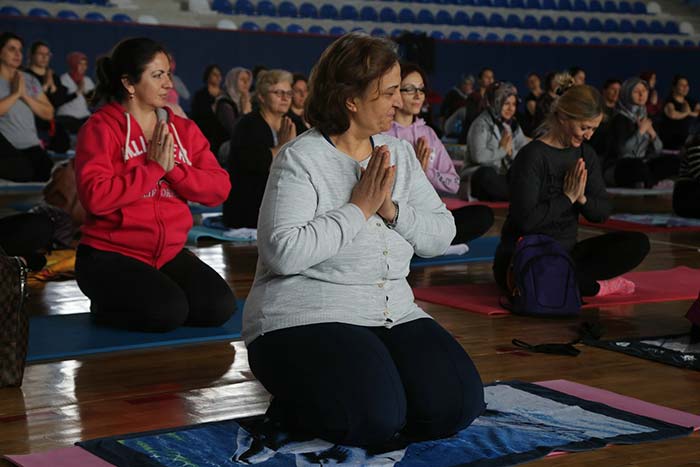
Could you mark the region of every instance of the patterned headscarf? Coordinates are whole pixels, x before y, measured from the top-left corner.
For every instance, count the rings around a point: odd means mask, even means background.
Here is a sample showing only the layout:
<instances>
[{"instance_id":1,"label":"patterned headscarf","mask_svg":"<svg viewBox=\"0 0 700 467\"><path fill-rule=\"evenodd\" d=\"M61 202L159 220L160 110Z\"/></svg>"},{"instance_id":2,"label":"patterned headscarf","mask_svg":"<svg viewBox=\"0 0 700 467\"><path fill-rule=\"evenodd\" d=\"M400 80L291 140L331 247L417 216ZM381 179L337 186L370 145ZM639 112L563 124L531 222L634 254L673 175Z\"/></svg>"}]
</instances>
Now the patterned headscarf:
<instances>
[{"instance_id":1,"label":"patterned headscarf","mask_svg":"<svg viewBox=\"0 0 700 467\"><path fill-rule=\"evenodd\" d=\"M499 81L492 84L486 92L487 107L491 115L497 122L510 124L512 122L503 122L501 111L506 101L509 97L518 95L517 88L512 83Z\"/></svg>"},{"instance_id":2,"label":"patterned headscarf","mask_svg":"<svg viewBox=\"0 0 700 467\"><path fill-rule=\"evenodd\" d=\"M637 85L641 83L649 90L649 86L647 82L636 76L625 81L622 85L617 105L617 111L621 114L633 121L636 122L647 116L647 110L645 105L635 105L632 99L632 92Z\"/></svg>"}]
</instances>

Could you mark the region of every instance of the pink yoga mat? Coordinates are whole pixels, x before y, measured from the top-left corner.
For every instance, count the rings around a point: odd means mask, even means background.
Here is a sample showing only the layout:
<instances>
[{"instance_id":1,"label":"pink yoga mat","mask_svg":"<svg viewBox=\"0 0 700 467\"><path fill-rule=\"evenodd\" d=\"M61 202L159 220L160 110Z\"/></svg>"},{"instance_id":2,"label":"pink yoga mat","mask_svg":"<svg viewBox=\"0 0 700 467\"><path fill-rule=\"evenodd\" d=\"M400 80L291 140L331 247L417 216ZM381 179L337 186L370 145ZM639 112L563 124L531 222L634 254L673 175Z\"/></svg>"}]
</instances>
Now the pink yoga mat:
<instances>
[{"instance_id":1,"label":"pink yoga mat","mask_svg":"<svg viewBox=\"0 0 700 467\"><path fill-rule=\"evenodd\" d=\"M445 204L448 210L455 210L466 206L483 205L490 207L493 209L504 208L508 208L509 204L508 202L493 202L471 201L465 201L460 199L443 197L442 200Z\"/></svg>"},{"instance_id":2,"label":"pink yoga mat","mask_svg":"<svg viewBox=\"0 0 700 467\"><path fill-rule=\"evenodd\" d=\"M691 427L696 431L700 429L700 416L647 402L605 390L565 380L551 380L534 383L541 386L584 399L605 404L624 411L685 427Z\"/></svg>"},{"instance_id":3,"label":"pink yoga mat","mask_svg":"<svg viewBox=\"0 0 700 467\"><path fill-rule=\"evenodd\" d=\"M637 223L613 219L609 219L602 223L593 223L588 221L581 217L580 220L580 225L612 231L631 231L651 233L656 232L685 231L700 231L700 227L696 226L676 226L670 227Z\"/></svg>"},{"instance_id":4,"label":"pink yoga mat","mask_svg":"<svg viewBox=\"0 0 700 467\"><path fill-rule=\"evenodd\" d=\"M41 453L22 455L10 455L4 457L14 464L21 467L113 467L113 465L77 446L70 446L72 447L61 448Z\"/></svg>"},{"instance_id":5,"label":"pink yoga mat","mask_svg":"<svg viewBox=\"0 0 700 467\"><path fill-rule=\"evenodd\" d=\"M700 279L700 270L681 266L673 269L641 272L631 272L623 276L636 284L636 292L631 295L613 295L599 298L593 297L584 298L584 308L597 307L696 299ZM441 286L414 288L413 291L416 299L487 315L496 315L509 314L499 305L499 299L503 294L495 284L467 284L455 286Z\"/></svg>"}]
</instances>

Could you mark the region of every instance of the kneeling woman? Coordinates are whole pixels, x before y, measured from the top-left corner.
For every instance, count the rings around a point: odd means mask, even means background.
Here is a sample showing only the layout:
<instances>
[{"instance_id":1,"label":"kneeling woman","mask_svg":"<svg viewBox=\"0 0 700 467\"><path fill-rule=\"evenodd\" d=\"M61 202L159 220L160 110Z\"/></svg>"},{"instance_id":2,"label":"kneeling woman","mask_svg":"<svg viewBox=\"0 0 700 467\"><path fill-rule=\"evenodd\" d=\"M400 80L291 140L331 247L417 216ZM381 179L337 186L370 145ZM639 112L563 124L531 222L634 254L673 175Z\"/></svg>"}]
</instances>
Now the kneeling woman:
<instances>
[{"instance_id":1,"label":"kneeling woman","mask_svg":"<svg viewBox=\"0 0 700 467\"><path fill-rule=\"evenodd\" d=\"M615 293L633 293L635 284L619 276L638 266L649 251L648 237L639 232L615 232L577 242L578 216L582 215L591 222L603 222L609 215L611 210L596 153L585 141L589 140L602 119L603 102L599 93L591 86L579 85L570 88L555 101L545 122L546 133L523 148L513 163L510 176L512 196L509 212L502 231L502 240L497 250L493 268L496 281L503 289L507 289L507 272L517 239L528 234L545 234L557 240L569 251L576 266L579 288L583 296L600 296Z\"/></svg>"},{"instance_id":2,"label":"kneeling woman","mask_svg":"<svg viewBox=\"0 0 700 467\"><path fill-rule=\"evenodd\" d=\"M447 437L468 426L484 409L483 388L478 372L459 342L417 306L406 279L412 255L435 256L444 253L455 233L454 221L425 175L410 143L380 134L390 128L396 109L401 106L401 75L396 53L390 41L352 32L338 39L324 52L312 72L306 115L313 128L285 146L273 161L260 212L258 231L259 258L255 280L245 306L243 330L252 371L273 397L268 414L288 429L343 444L373 446L393 439L400 432L414 439Z\"/></svg>"},{"instance_id":3,"label":"kneeling woman","mask_svg":"<svg viewBox=\"0 0 700 467\"><path fill-rule=\"evenodd\" d=\"M674 185L673 198L673 209L676 214L683 217L700 218L700 133L697 133L690 137L683 150L680 168L680 176Z\"/></svg>"},{"instance_id":4,"label":"kneeling woman","mask_svg":"<svg viewBox=\"0 0 700 467\"><path fill-rule=\"evenodd\" d=\"M98 60L98 82L95 96L105 103L83 126L79 134L76 152L76 180L79 196L87 215L76 257L76 277L79 287L91 300L91 312L98 323L138 331L164 332L182 325L201 326L217 326L225 323L235 310L235 300L231 289L216 272L183 247L192 222L187 200L212 206L224 202L230 188L228 174L221 168L209 149L209 144L193 121L175 116L166 106L168 91L172 88L169 59L164 48L150 39L136 38L120 42L109 56Z\"/></svg>"}]
</instances>

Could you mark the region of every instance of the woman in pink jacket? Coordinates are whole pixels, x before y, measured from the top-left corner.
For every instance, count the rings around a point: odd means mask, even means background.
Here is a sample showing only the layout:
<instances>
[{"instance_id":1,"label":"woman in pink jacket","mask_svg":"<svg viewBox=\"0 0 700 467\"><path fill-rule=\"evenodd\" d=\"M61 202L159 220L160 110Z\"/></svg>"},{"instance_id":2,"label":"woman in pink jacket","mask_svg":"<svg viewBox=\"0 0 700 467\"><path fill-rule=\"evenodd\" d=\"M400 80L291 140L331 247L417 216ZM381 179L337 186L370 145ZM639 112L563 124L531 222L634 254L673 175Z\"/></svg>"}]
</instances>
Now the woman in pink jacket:
<instances>
[{"instance_id":1,"label":"woman in pink jacket","mask_svg":"<svg viewBox=\"0 0 700 467\"><path fill-rule=\"evenodd\" d=\"M214 207L226 199L230 189L229 174L219 166L199 128L192 121L176 116L166 107L168 93L172 87L169 58L164 48L150 39L136 38L121 41L109 56L98 60L98 81L95 97L105 104L81 127L76 148L76 180L79 198L87 213L76 257L76 277L79 287L91 300L91 312L98 323L137 331L164 332L180 326L219 326L228 320L236 308L234 296L229 286L217 273L184 247L192 221L188 200Z\"/></svg>"},{"instance_id":2,"label":"woman in pink jacket","mask_svg":"<svg viewBox=\"0 0 700 467\"><path fill-rule=\"evenodd\" d=\"M446 149L435 132L423 119L418 117L423 107L427 90L425 73L418 65L411 63L401 63L401 85L400 90L403 102L402 107L396 111L392 128L385 133L411 143L428 179L440 195L455 196L460 187L460 178ZM478 205L464 207L453 211L457 232L453 244L465 243L481 236L489 230L494 221L493 211L487 206Z\"/></svg>"}]
</instances>

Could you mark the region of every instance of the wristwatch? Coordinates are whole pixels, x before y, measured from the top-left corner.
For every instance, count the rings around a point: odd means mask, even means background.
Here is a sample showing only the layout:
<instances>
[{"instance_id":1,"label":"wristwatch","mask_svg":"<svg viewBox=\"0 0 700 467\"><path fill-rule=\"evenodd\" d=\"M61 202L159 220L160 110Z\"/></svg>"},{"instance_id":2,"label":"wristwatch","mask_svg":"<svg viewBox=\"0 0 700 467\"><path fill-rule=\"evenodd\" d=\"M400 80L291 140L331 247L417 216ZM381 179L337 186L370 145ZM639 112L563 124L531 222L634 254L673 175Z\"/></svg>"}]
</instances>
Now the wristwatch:
<instances>
[{"instance_id":1,"label":"wristwatch","mask_svg":"<svg viewBox=\"0 0 700 467\"><path fill-rule=\"evenodd\" d=\"M390 221L383 219L383 221L387 228L392 229L396 227L398 221L399 215L399 207L398 203L394 202L393 202L395 209L395 214L394 218Z\"/></svg>"}]
</instances>

